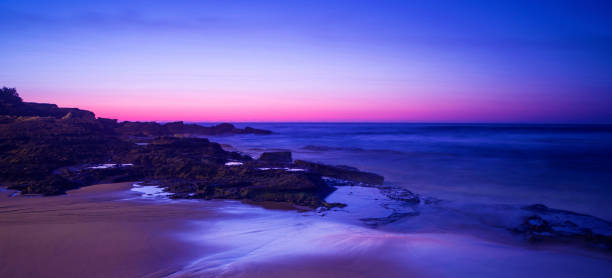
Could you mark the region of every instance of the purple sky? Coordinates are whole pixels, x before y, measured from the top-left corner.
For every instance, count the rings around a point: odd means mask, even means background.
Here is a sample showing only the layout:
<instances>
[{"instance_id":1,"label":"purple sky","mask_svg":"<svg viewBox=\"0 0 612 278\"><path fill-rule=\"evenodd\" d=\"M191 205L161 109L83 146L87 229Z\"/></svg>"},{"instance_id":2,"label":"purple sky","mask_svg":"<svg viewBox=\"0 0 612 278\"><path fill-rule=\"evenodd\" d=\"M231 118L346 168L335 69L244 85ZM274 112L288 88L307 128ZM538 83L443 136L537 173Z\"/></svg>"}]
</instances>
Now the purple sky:
<instances>
[{"instance_id":1,"label":"purple sky","mask_svg":"<svg viewBox=\"0 0 612 278\"><path fill-rule=\"evenodd\" d=\"M608 1L113 1L0 1L2 43L0 47L0 85L16 88L27 101L50 102L92 110L100 116L131 120L246 121L397 121L422 122L549 122L612 123L612 4Z\"/></svg>"}]
</instances>

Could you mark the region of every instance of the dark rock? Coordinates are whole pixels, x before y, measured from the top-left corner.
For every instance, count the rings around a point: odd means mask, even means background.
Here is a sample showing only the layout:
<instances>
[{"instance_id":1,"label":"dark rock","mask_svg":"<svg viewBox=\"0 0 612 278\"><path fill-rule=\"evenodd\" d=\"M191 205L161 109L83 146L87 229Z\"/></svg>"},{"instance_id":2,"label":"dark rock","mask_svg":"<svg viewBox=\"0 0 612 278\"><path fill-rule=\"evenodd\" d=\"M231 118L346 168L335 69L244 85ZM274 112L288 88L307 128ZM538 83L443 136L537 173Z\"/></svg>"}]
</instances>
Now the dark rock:
<instances>
[{"instance_id":1,"label":"dark rock","mask_svg":"<svg viewBox=\"0 0 612 278\"><path fill-rule=\"evenodd\" d=\"M346 180L359 182L367 184L376 185L381 185L384 181L384 177L373 173L359 171L355 168L351 167L348 168L344 166L333 166L321 164L300 160L296 160L293 165L298 168L303 168L313 172L315 172L323 176Z\"/></svg>"},{"instance_id":2,"label":"dark rock","mask_svg":"<svg viewBox=\"0 0 612 278\"><path fill-rule=\"evenodd\" d=\"M0 114L5 115L27 117L45 117L64 118L62 117L77 118L91 120L95 120L95 115L93 112L74 108L60 108L55 104L23 102L14 89L4 87L0 91Z\"/></svg>"},{"instance_id":3,"label":"dark rock","mask_svg":"<svg viewBox=\"0 0 612 278\"><path fill-rule=\"evenodd\" d=\"M58 175L79 186L84 186L102 183L111 183L140 180L144 178L142 169L135 167L123 167L118 164L117 166L103 169L97 169L89 167L78 167L75 169L65 168L54 171Z\"/></svg>"},{"instance_id":4,"label":"dark rock","mask_svg":"<svg viewBox=\"0 0 612 278\"><path fill-rule=\"evenodd\" d=\"M248 126L244 128L244 133L254 134L267 135L272 133L272 132L268 130L258 129L250 127L248 127Z\"/></svg>"},{"instance_id":5,"label":"dark rock","mask_svg":"<svg viewBox=\"0 0 612 278\"><path fill-rule=\"evenodd\" d=\"M114 155L128 151L131 147L130 143L121 140L110 134L96 121L73 119L62 120L54 117L17 117L0 125L0 181L10 184L24 192L33 192L45 194L52 194L63 193L64 190L73 188L72 184L68 186L61 185L59 181L52 179L55 189L40 182L52 178L54 170L66 166L106 161Z\"/></svg>"},{"instance_id":6,"label":"dark rock","mask_svg":"<svg viewBox=\"0 0 612 278\"><path fill-rule=\"evenodd\" d=\"M289 171L284 168L292 166L291 152L266 152L255 162L248 156L223 150L220 145L203 138L188 137L189 135L208 134L239 134L243 133L266 134L270 132L251 128L239 129L228 123L207 127L179 122L161 124L154 122L118 122L112 119L98 118L91 112L74 108L60 108L53 104L24 103L13 89L3 88L0 93L0 182L25 194L57 195L78 187L97 183L141 180L156 181L176 198L214 198L237 199L259 202L284 202L293 204L297 207L335 207L343 204L330 204L323 200L335 189L322 179L322 173L329 176L364 182L382 182L382 177L373 174L360 172L355 168L344 166L330 166L303 162L311 171ZM274 170L258 170L259 165L283 164L283 168ZM229 161L243 163L240 167L224 165ZM101 163L111 164L107 167L90 167Z\"/></svg>"},{"instance_id":7,"label":"dark rock","mask_svg":"<svg viewBox=\"0 0 612 278\"><path fill-rule=\"evenodd\" d=\"M548 222L537 215L533 215L526 218L523 223L528 231L540 233L545 232L549 232L552 230Z\"/></svg>"},{"instance_id":8,"label":"dark rock","mask_svg":"<svg viewBox=\"0 0 612 278\"><path fill-rule=\"evenodd\" d=\"M259 162L272 163L290 163L293 161L291 152L285 151L282 151L278 152L266 152L262 153L258 160Z\"/></svg>"},{"instance_id":9,"label":"dark rock","mask_svg":"<svg viewBox=\"0 0 612 278\"><path fill-rule=\"evenodd\" d=\"M532 214L524 218L523 222L520 226L513 229L513 231L524 235L527 240L534 242L544 241L579 242L598 248L612 250L612 223L592 216L564 210L553 209L541 204L536 204L523 207L523 210L528 211Z\"/></svg>"},{"instance_id":10,"label":"dark rock","mask_svg":"<svg viewBox=\"0 0 612 278\"><path fill-rule=\"evenodd\" d=\"M15 183L8 187L11 189L20 190L21 194L25 195L28 194L39 194L47 196L61 194L65 193L65 191L78 188L80 185L73 182L62 177L54 175L48 175L35 180L31 180L23 182Z\"/></svg>"},{"instance_id":11,"label":"dark rock","mask_svg":"<svg viewBox=\"0 0 612 278\"><path fill-rule=\"evenodd\" d=\"M380 188L381 192L390 199L409 203L417 204L421 202L421 201L418 195L406 189L393 187L388 187L390 188Z\"/></svg>"},{"instance_id":12,"label":"dark rock","mask_svg":"<svg viewBox=\"0 0 612 278\"><path fill-rule=\"evenodd\" d=\"M236 129L234 125L227 123L222 123L215 126L211 127L211 131L212 130L214 134L219 134L232 133Z\"/></svg>"},{"instance_id":13,"label":"dark rock","mask_svg":"<svg viewBox=\"0 0 612 278\"><path fill-rule=\"evenodd\" d=\"M253 201L262 201L287 202L298 205L310 207L331 206L322 200L335 190L325 183L319 175L313 173L299 172L289 172L282 170L273 170L265 171L244 167L224 167L218 169L214 174L191 182L183 180L168 186L169 192L181 193L184 197L186 192L192 193L189 198L220 199L245 199Z\"/></svg>"},{"instance_id":14,"label":"dark rock","mask_svg":"<svg viewBox=\"0 0 612 278\"><path fill-rule=\"evenodd\" d=\"M195 124L186 124L181 121L162 124L154 122L122 122L117 125L116 132L125 136L141 136L143 135L153 137L179 135L213 135L236 134L254 133L255 134L269 134L268 131L252 129L239 129L228 123L223 123L218 125L207 127Z\"/></svg>"}]
</instances>

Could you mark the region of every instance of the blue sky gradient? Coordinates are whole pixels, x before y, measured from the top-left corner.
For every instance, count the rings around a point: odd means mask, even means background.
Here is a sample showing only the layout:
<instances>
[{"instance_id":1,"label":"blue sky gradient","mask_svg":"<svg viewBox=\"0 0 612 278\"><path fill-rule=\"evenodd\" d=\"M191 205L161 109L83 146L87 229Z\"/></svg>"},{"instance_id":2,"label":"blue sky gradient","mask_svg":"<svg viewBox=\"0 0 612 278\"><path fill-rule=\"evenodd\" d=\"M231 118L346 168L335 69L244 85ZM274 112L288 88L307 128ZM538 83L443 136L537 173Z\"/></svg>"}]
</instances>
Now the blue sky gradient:
<instances>
[{"instance_id":1,"label":"blue sky gradient","mask_svg":"<svg viewBox=\"0 0 612 278\"><path fill-rule=\"evenodd\" d=\"M0 51L3 67L0 71L0 85L16 87L27 100L52 102L91 109L100 115L124 119L152 120L309 121L559 122L612 123L612 3L608 1L114 1L2 1L0 5L0 30L4 38Z\"/></svg>"}]
</instances>

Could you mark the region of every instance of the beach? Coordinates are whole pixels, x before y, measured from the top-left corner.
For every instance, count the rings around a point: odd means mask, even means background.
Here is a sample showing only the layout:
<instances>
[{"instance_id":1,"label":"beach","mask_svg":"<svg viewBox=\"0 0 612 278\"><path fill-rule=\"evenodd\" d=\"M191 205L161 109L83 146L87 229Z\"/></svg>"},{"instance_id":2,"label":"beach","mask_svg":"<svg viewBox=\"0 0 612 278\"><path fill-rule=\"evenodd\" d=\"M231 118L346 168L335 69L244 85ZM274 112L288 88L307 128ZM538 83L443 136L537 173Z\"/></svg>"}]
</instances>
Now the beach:
<instances>
[{"instance_id":1,"label":"beach","mask_svg":"<svg viewBox=\"0 0 612 278\"><path fill-rule=\"evenodd\" d=\"M0 267L0 277L139 277L147 275L160 276L174 271L189 258L208 249L201 246L196 250L192 246L173 239L171 234L189 229L186 219L214 217L212 212L198 209L188 205L130 201L122 200L140 195L129 190L131 183L118 183L92 186L72 191L67 195L51 197L26 197L18 196L9 198L7 192L0 198L0 256L2 260Z\"/></svg>"},{"instance_id":2,"label":"beach","mask_svg":"<svg viewBox=\"0 0 612 278\"><path fill-rule=\"evenodd\" d=\"M474 229L435 230L425 228L418 231L400 232L363 225L362 216L379 216L388 213L380 209L365 209L380 201L373 188L343 187L331 195L332 200L348 200L347 208L323 212L267 209L234 201L171 200L162 196L147 195L133 190L133 183L95 185L75 190L63 196L47 197L10 197L10 191L3 191L0 214L0 254L3 259L0 276L5 277L329 277L449 277L468 275L475 277L513 277L520 272L525 278L548 274L560 277L582 275L593 277L607 277L612 271L609 254L560 245L530 246L500 230ZM425 213L423 221L411 225L425 227L430 217ZM407 224L400 221L395 228Z\"/></svg>"},{"instance_id":3,"label":"beach","mask_svg":"<svg viewBox=\"0 0 612 278\"><path fill-rule=\"evenodd\" d=\"M0 96L0 278L289 278L457 278L536 278L612 278L612 1L353 1L118 1L18 1L1 1Z\"/></svg>"},{"instance_id":4,"label":"beach","mask_svg":"<svg viewBox=\"0 0 612 278\"><path fill-rule=\"evenodd\" d=\"M547 275L558 277L608 277L612 275L611 257L607 243L612 227L609 218L608 170L610 146L604 139L611 135L607 127L525 126L490 125L478 126L385 124L278 124L254 124L254 126L278 131L265 137L254 135L212 136L211 140L223 143L223 148L256 158L263 152L287 150L296 158L336 165L350 165L385 176L384 183L377 185L324 177L325 183L333 187L323 200L327 204L345 204L337 206L306 207L284 202L200 198L173 198L162 183L125 182L86 186L57 196L19 195L15 190L0 190L0 277L494 277L540 277ZM243 162L230 161L220 165L221 169L230 171L244 166ZM280 169L278 173L303 173ZM259 167L254 173L272 171Z\"/></svg>"}]
</instances>

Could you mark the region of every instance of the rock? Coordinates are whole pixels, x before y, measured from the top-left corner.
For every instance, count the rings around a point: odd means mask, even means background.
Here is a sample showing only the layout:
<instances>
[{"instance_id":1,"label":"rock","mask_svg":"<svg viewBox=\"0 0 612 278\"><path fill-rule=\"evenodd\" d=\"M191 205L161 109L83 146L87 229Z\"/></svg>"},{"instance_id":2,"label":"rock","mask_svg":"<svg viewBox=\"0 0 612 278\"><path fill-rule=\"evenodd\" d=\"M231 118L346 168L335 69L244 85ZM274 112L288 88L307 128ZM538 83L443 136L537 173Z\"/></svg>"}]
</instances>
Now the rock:
<instances>
[{"instance_id":1,"label":"rock","mask_svg":"<svg viewBox=\"0 0 612 278\"><path fill-rule=\"evenodd\" d=\"M293 161L291 152L285 151L282 151L278 152L266 152L262 153L258 160L259 162L270 163L290 163Z\"/></svg>"},{"instance_id":2,"label":"rock","mask_svg":"<svg viewBox=\"0 0 612 278\"><path fill-rule=\"evenodd\" d=\"M321 164L300 160L296 160L293 165L294 167L306 169L310 171L315 172L323 176L352 181L359 182L367 184L376 185L381 185L384 181L384 177L373 173L362 172L353 167L339 166L333 166Z\"/></svg>"},{"instance_id":3,"label":"rock","mask_svg":"<svg viewBox=\"0 0 612 278\"><path fill-rule=\"evenodd\" d=\"M268 130L258 129L250 127L248 127L248 126L244 128L244 133L254 134L267 135L272 133L272 132Z\"/></svg>"},{"instance_id":4,"label":"rock","mask_svg":"<svg viewBox=\"0 0 612 278\"><path fill-rule=\"evenodd\" d=\"M25 192L47 194L60 194L74 186L65 186L55 180L52 184L57 186L47 186L40 181L53 178L53 171L62 167L87 163L98 163L102 161L106 161L115 154L127 152L133 144L121 140L105 130L97 121L74 119L68 119L64 120L52 117L17 117L10 122L0 123L0 181L9 184L14 188Z\"/></svg>"},{"instance_id":5,"label":"rock","mask_svg":"<svg viewBox=\"0 0 612 278\"><path fill-rule=\"evenodd\" d=\"M11 189L21 190L20 191L22 195L31 194L41 194L47 196L56 195L65 193L65 191L78 188L80 185L70 181L62 177L54 175L49 175L35 180L32 180L21 182L8 187Z\"/></svg>"},{"instance_id":6,"label":"rock","mask_svg":"<svg viewBox=\"0 0 612 278\"><path fill-rule=\"evenodd\" d=\"M131 181L142 180L144 177L143 172L141 168L115 166L115 167L104 168L78 167L76 169L71 167L67 169L60 170L59 175L67 180L80 187L83 186L105 183L113 183Z\"/></svg>"},{"instance_id":7,"label":"rock","mask_svg":"<svg viewBox=\"0 0 612 278\"><path fill-rule=\"evenodd\" d=\"M231 133L235 131L236 129L234 125L227 123L222 123L215 126L213 126L210 128L214 135L215 134L222 134Z\"/></svg>"},{"instance_id":8,"label":"rock","mask_svg":"<svg viewBox=\"0 0 612 278\"><path fill-rule=\"evenodd\" d=\"M527 231L541 233L545 232L549 232L552 230L548 222L537 215L532 215L534 216L530 216L525 219L523 224L524 224Z\"/></svg>"},{"instance_id":9,"label":"rock","mask_svg":"<svg viewBox=\"0 0 612 278\"><path fill-rule=\"evenodd\" d=\"M96 119L94 113L90 111L78 109L76 108L58 108L64 113L64 117L69 117L73 119L79 119L93 121Z\"/></svg>"},{"instance_id":10,"label":"rock","mask_svg":"<svg viewBox=\"0 0 612 278\"><path fill-rule=\"evenodd\" d=\"M335 190L323 181L318 174L303 172L289 172L282 170L261 171L253 168L239 167L224 167L217 169L214 174L191 182L183 180L177 183L168 186L168 191L181 193L192 192L191 198L216 199L245 199L253 201L266 202L272 201L277 202L285 202L313 208L334 205L324 202L324 198Z\"/></svg>"},{"instance_id":11,"label":"rock","mask_svg":"<svg viewBox=\"0 0 612 278\"><path fill-rule=\"evenodd\" d=\"M54 104L40 103L25 102L20 98L15 89L5 88L0 89L0 114L4 115L32 117L34 116L39 117L53 117L59 119L64 117L91 120L95 120L95 114L90 111L73 108L61 108Z\"/></svg>"},{"instance_id":12,"label":"rock","mask_svg":"<svg viewBox=\"0 0 612 278\"><path fill-rule=\"evenodd\" d=\"M389 198L393 200L395 200L416 204L420 203L421 201L418 195L408 190L402 188L398 188L392 187L394 188L380 188L381 192Z\"/></svg>"},{"instance_id":13,"label":"rock","mask_svg":"<svg viewBox=\"0 0 612 278\"><path fill-rule=\"evenodd\" d=\"M243 134L247 133L262 134L269 134L270 132L263 130L251 129L239 129L228 123L224 123L208 127L195 124L186 124L180 121L161 124L154 122L123 122L119 123L115 130L118 133L125 136L135 136L144 135L153 137L179 135L212 135L235 134Z\"/></svg>"},{"instance_id":14,"label":"rock","mask_svg":"<svg viewBox=\"0 0 612 278\"><path fill-rule=\"evenodd\" d=\"M579 242L598 248L612 250L612 223L596 217L564 210L553 209L541 204L536 204L521 208L531 214L523 218L522 224L512 230L524 235L527 240L534 242L544 241Z\"/></svg>"},{"instance_id":15,"label":"rock","mask_svg":"<svg viewBox=\"0 0 612 278\"><path fill-rule=\"evenodd\" d=\"M251 128L240 129L228 123L207 127L179 122L161 124L154 122L118 122L112 119L96 118L92 112L73 108L60 108L53 104L24 103L14 90L5 88L0 91L0 132L0 182L25 194L57 195L78 187L104 182L132 181L136 180L155 181L175 198L216 198L248 200L258 202L284 202L292 204L296 207L324 208L339 207L343 205L323 201L335 188L323 180L322 174L367 182L382 182L382 177L347 166L329 166L304 162L312 171L290 167L292 161L291 152L265 152L255 163L250 156L224 150L220 145L204 138L188 137L195 134L240 134L244 133L265 134L270 132ZM282 164L280 169L259 170L259 165L269 165ZM239 167L229 167L225 165L229 160L235 164L242 163ZM90 167L107 163L109 167Z\"/></svg>"}]
</instances>

